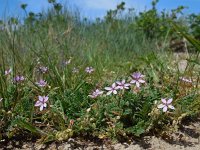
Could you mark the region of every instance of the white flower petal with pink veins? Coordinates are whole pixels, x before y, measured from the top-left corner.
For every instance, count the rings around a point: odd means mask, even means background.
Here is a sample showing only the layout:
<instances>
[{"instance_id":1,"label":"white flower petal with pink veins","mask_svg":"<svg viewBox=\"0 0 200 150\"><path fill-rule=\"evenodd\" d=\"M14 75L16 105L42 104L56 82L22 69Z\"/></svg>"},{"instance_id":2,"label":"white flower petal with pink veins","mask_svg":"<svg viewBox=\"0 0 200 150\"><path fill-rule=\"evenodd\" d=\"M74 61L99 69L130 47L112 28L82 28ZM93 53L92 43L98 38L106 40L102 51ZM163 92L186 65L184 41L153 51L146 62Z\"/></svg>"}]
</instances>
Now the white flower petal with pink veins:
<instances>
[{"instance_id":1,"label":"white flower petal with pink veins","mask_svg":"<svg viewBox=\"0 0 200 150\"><path fill-rule=\"evenodd\" d=\"M170 105L168 105L169 108L174 110L175 109L174 106Z\"/></svg>"},{"instance_id":2,"label":"white flower petal with pink veins","mask_svg":"<svg viewBox=\"0 0 200 150\"><path fill-rule=\"evenodd\" d=\"M168 99L167 103L168 105L172 103L173 99L171 98L169 99Z\"/></svg>"},{"instance_id":3,"label":"white flower petal with pink veins","mask_svg":"<svg viewBox=\"0 0 200 150\"><path fill-rule=\"evenodd\" d=\"M43 106L42 104L40 107L40 111L42 111L44 107Z\"/></svg>"},{"instance_id":4,"label":"white flower petal with pink veins","mask_svg":"<svg viewBox=\"0 0 200 150\"><path fill-rule=\"evenodd\" d=\"M140 82L137 81L136 83L136 87L138 87L139 89L140 85Z\"/></svg>"},{"instance_id":5,"label":"white flower petal with pink veins","mask_svg":"<svg viewBox=\"0 0 200 150\"><path fill-rule=\"evenodd\" d=\"M109 91L113 89L110 87L105 87L105 90Z\"/></svg>"},{"instance_id":6,"label":"white flower petal with pink veins","mask_svg":"<svg viewBox=\"0 0 200 150\"><path fill-rule=\"evenodd\" d=\"M130 84L125 84L124 87L125 89L129 89Z\"/></svg>"},{"instance_id":7,"label":"white flower petal with pink veins","mask_svg":"<svg viewBox=\"0 0 200 150\"><path fill-rule=\"evenodd\" d=\"M39 101L42 102L43 102L43 97L42 96L38 96Z\"/></svg>"},{"instance_id":8,"label":"white flower petal with pink veins","mask_svg":"<svg viewBox=\"0 0 200 150\"><path fill-rule=\"evenodd\" d=\"M45 107L47 107L47 104L45 103L42 105Z\"/></svg>"},{"instance_id":9,"label":"white flower petal with pink veins","mask_svg":"<svg viewBox=\"0 0 200 150\"><path fill-rule=\"evenodd\" d=\"M166 106L163 107L163 112L167 112L168 107Z\"/></svg>"},{"instance_id":10,"label":"white flower petal with pink veins","mask_svg":"<svg viewBox=\"0 0 200 150\"><path fill-rule=\"evenodd\" d=\"M141 83L145 83L145 80L139 79L138 81Z\"/></svg>"},{"instance_id":11,"label":"white flower petal with pink veins","mask_svg":"<svg viewBox=\"0 0 200 150\"><path fill-rule=\"evenodd\" d=\"M112 86L112 88L116 88L116 83L113 83Z\"/></svg>"},{"instance_id":12,"label":"white flower petal with pink veins","mask_svg":"<svg viewBox=\"0 0 200 150\"><path fill-rule=\"evenodd\" d=\"M121 86L117 86L116 89L121 89L122 91L123 87Z\"/></svg>"},{"instance_id":13,"label":"white flower petal with pink veins","mask_svg":"<svg viewBox=\"0 0 200 150\"><path fill-rule=\"evenodd\" d=\"M160 104L157 106L159 109L165 107L165 105L163 104Z\"/></svg>"},{"instance_id":14,"label":"white flower petal with pink veins","mask_svg":"<svg viewBox=\"0 0 200 150\"><path fill-rule=\"evenodd\" d=\"M130 84L131 83L132 84L136 83L136 80L131 80Z\"/></svg>"},{"instance_id":15,"label":"white flower petal with pink veins","mask_svg":"<svg viewBox=\"0 0 200 150\"><path fill-rule=\"evenodd\" d=\"M121 83L124 84L125 84L125 79L123 79Z\"/></svg>"},{"instance_id":16,"label":"white flower petal with pink veins","mask_svg":"<svg viewBox=\"0 0 200 150\"><path fill-rule=\"evenodd\" d=\"M117 91L115 90L111 91L114 93L112 94L117 94Z\"/></svg>"},{"instance_id":17,"label":"white flower petal with pink veins","mask_svg":"<svg viewBox=\"0 0 200 150\"><path fill-rule=\"evenodd\" d=\"M43 96L44 103L48 101L48 96Z\"/></svg>"},{"instance_id":18,"label":"white flower petal with pink veins","mask_svg":"<svg viewBox=\"0 0 200 150\"><path fill-rule=\"evenodd\" d=\"M99 95L103 94L103 91L100 91L98 88L95 92Z\"/></svg>"},{"instance_id":19,"label":"white flower petal with pink veins","mask_svg":"<svg viewBox=\"0 0 200 150\"><path fill-rule=\"evenodd\" d=\"M167 104L167 103L166 99L163 99L162 97L161 101L165 104Z\"/></svg>"},{"instance_id":20,"label":"white flower petal with pink veins","mask_svg":"<svg viewBox=\"0 0 200 150\"><path fill-rule=\"evenodd\" d=\"M43 104L41 101L37 101L35 105L35 106L39 106Z\"/></svg>"},{"instance_id":21,"label":"white flower petal with pink veins","mask_svg":"<svg viewBox=\"0 0 200 150\"><path fill-rule=\"evenodd\" d=\"M110 95L112 92L113 91L109 91L109 93L108 91L106 95Z\"/></svg>"}]
</instances>

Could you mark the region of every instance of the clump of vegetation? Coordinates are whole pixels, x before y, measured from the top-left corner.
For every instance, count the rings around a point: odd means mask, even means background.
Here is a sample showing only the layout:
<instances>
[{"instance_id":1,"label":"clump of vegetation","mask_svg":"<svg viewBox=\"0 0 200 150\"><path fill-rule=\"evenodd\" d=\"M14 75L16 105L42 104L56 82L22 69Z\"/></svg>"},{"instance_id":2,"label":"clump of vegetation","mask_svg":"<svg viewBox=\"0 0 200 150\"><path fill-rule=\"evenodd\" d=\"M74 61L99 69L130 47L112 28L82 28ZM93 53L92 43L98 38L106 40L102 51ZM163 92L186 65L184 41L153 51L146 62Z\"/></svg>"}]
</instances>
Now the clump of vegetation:
<instances>
[{"instance_id":1,"label":"clump of vegetation","mask_svg":"<svg viewBox=\"0 0 200 150\"><path fill-rule=\"evenodd\" d=\"M84 136L97 137L101 139L115 139L122 140L141 136L151 132L159 134L169 133L173 130L176 130L178 126L185 117L193 117L199 114L200 107L199 86L199 57L198 57L200 46L199 41L195 39L180 28L180 21L185 30L190 28L180 20L184 19L176 16L184 7L180 7L170 15L163 11L160 15L155 6L157 2L153 2L151 10L135 15L131 12L123 16L125 8L125 3L119 4L115 10L109 10L104 20L99 19L95 22L91 22L86 19L82 21L77 14L70 11L54 0L48 0L54 6L46 12L36 14L31 12L26 11L27 4L21 5L26 15L23 21L18 18L11 18L7 21L1 21L0 40L0 53L1 51L0 64L0 138L11 138L23 132L28 131L41 138L42 142L66 140L71 137ZM173 32L177 30L178 36L184 36L195 49L195 57L191 54L188 65L183 73L180 71L176 62L170 52L168 44Z\"/></svg>"}]
</instances>

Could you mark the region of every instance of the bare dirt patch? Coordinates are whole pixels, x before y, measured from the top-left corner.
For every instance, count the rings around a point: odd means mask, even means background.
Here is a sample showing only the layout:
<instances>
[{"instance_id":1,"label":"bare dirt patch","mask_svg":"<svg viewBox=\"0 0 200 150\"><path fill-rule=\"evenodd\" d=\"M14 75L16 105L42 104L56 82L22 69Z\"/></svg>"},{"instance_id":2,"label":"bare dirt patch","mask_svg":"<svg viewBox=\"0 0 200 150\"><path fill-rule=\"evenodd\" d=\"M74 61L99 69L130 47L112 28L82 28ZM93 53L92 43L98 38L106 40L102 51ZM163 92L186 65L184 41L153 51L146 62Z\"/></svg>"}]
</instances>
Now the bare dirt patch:
<instances>
[{"instance_id":1,"label":"bare dirt patch","mask_svg":"<svg viewBox=\"0 0 200 150\"><path fill-rule=\"evenodd\" d=\"M164 138L153 136L146 136L142 138L138 141L133 141L129 144L125 143L114 143L116 144L106 141L108 142L90 142L82 140L74 139L70 139L66 142L61 143L55 142L54 142L50 144L40 144L36 142L32 141L33 142L23 142L23 139L17 140L18 139L7 142L3 141L0 142L0 150L47 150L100 150L145 150L143 149L152 150L181 150L179 149L188 150L200 150L200 118L197 119L193 120L191 120L191 119L184 122L178 131L172 134L171 136L167 138L162 137Z\"/></svg>"}]
</instances>

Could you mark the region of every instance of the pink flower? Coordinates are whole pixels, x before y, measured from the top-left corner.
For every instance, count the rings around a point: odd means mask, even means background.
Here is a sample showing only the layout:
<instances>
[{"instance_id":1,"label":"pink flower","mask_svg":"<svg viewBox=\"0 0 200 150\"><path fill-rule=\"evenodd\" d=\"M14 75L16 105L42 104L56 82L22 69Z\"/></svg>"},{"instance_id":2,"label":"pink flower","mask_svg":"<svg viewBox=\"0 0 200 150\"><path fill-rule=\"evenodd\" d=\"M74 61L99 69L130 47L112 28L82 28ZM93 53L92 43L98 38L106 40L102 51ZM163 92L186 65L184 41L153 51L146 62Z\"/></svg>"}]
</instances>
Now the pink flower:
<instances>
[{"instance_id":1,"label":"pink flower","mask_svg":"<svg viewBox=\"0 0 200 150\"><path fill-rule=\"evenodd\" d=\"M96 89L96 90L92 92L92 95L88 95L89 97L94 98L98 97L98 96L103 94L103 91L101 91L98 89Z\"/></svg>"},{"instance_id":2,"label":"pink flower","mask_svg":"<svg viewBox=\"0 0 200 150\"><path fill-rule=\"evenodd\" d=\"M47 102L49 97L47 96L38 96L38 100L35 104L36 107L40 107L40 111L41 111L45 108L43 107L47 107L47 103L45 102Z\"/></svg>"},{"instance_id":3,"label":"pink flower","mask_svg":"<svg viewBox=\"0 0 200 150\"><path fill-rule=\"evenodd\" d=\"M183 81L188 83L192 83L192 81L193 80L189 79L183 77L178 78Z\"/></svg>"},{"instance_id":4,"label":"pink flower","mask_svg":"<svg viewBox=\"0 0 200 150\"><path fill-rule=\"evenodd\" d=\"M65 63L65 65L67 65L71 63L71 59L68 59Z\"/></svg>"},{"instance_id":5,"label":"pink flower","mask_svg":"<svg viewBox=\"0 0 200 150\"><path fill-rule=\"evenodd\" d=\"M39 69L40 72L43 73L47 73L48 69L48 68L44 66L40 66Z\"/></svg>"},{"instance_id":6,"label":"pink flower","mask_svg":"<svg viewBox=\"0 0 200 150\"><path fill-rule=\"evenodd\" d=\"M125 79L124 78L121 82L119 81L116 82L118 86L116 87L119 89L123 89L121 90L125 89L129 89L130 84L129 83L125 83Z\"/></svg>"},{"instance_id":7,"label":"pink flower","mask_svg":"<svg viewBox=\"0 0 200 150\"><path fill-rule=\"evenodd\" d=\"M11 67L10 69L6 70L5 69L5 74L6 76L10 74L12 71Z\"/></svg>"},{"instance_id":8,"label":"pink flower","mask_svg":"<svg viewBox=\"0 0 200 150\"><path fill-rule=\"evenodd\" d=\"M24 76L19 76L19 75L15 77L14 80L15 83L19 83L25 80Z\"/></svg>"},{"instance_id":9,"label":"pink flower","mask_svg":"<svg viewBox=\"0 0 200 150\"><path fill-rule=\"evenodd\" d=\"M116 85L116 83L113 83L111 87L105 87L105 90L109 91L107 93L107 95L113 94L111 93L116 94L117 94L117 89L118 89Z\"/></svg>"},{"instance_id":10,"label":"pink flower","mask_svg":"<svg viewBox=\"0 0 200 150\"><path fill-rule=\"evenodd\" d=\"M86 67L85 71L90 74L91 73L95 70L91 67Z\"/></svg>"},{"instance_id":11,"label":"pink flower","mask_svg":"<svg viewBox=\"0 0 200 150\"><path fill-rule=\"evenodd\" d=\"M161 98L162 104L160 104L157 106L159 109L163 109L163 112L167 112L168 108L175 110L173 109L175 109L174 106L171 105L171 104L173 100L172 98L171 98L167 100L162 98L162 100Z\"/></svg>"},{"instance_id":12,"label":"pink flower","mask_svg":"<svg viewBox=\"0 0 200 150\"><path fill-rule=\"evenodd\" d=\"M134 73L130 76L132 76L132 79L130 83L132 84L136 84L136 88L137 86L139 89L141 82L142 84L145 83L145 80L143 80L144 76L145 75L143 75L139 72L135 72L137 73Z\"/></svg>"},{"instance_id":13,"label":"pink flower","mask_svg":"<svg viewBox=\"0 0 200 150\"><path fill-rule=\"evenodd\" d=\"M37 81L36 84L40 87L45 87L47 84L48 83L44 80L40 79L38 83Z\"/></svg>"},{"instance_id":14,"label":"pink flower","mask_svg":"<svg viewBox=\"0 0 200 150\"><path fill-rule=\"evenodd\" d=\"M78 73L79 71L79 69L74 67L72 71L74 73Z\"/></svg>"}]
</instances>

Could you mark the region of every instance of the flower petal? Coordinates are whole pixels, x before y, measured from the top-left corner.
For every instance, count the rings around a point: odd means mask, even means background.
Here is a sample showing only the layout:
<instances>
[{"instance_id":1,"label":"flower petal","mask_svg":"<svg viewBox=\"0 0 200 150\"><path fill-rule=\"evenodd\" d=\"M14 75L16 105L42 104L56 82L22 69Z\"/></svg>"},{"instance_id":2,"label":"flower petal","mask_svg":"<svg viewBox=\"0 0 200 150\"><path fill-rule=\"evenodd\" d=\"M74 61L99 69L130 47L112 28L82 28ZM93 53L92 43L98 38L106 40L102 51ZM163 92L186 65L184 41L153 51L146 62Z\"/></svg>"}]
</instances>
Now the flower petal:
<instances>
[{"instance_id":1,"label":"flower petal","mask_svg":"<svg viewBox=\"0 0 200 150\"><path fill-rule=\"evenodd\" d=\"M109 91L113 89L110 87L104 87L106 88L104 89Z\"/></svg>"},{"instance_id":2,"label":"flower petal","mask_svg":"<svg viewBox=\"0 0 200 150\"><path fill-rule=\"evenodd\" d=\"M172 103L173 99L171 97L169 100L168 98L167 104L168 104Z\"/></svg>"},{"instance_id":3,"label":"flower petal","mask_svg":"<svg viewBox=\"0 0 200 150\"><path fill-rule=\"evenodd\" d=\"M122 86L118 86L114 89L123 89L123 87Z\"/></svg>"},{"instance_id":4,"label":"flower petal","mask_svg":"<svg viewBox=\"0 0 200 150\"><path fill-rule=\"evenodd\" d=\"M116 83L113 83L112 86L112 88L115 88L116 87Z\"/></svg>"},{"instance_id":5,"label":"flower petal","mask_svg":"<svg viewBox=\"0 0 200 150\"><path fill-rule=\"evenodd\" d=\"M117 84L120 85L121 85L121 82L120 81L116 81Z\"/></svg>"},{"instance_id":6,"label":"flower petal","mask_svg":"<svg viewBox=\"0 0 200 150\"><path fill-rule=\"evenodd\" d=\"M47 96L42 97L44 98L44 102L47 102L49 97Z\"/></svg>"},{"instance_id":7,"label":"flower petal","mask_svg":"<svg viewBox=\"0 0 200 150\"><path fill-rule=\"evenodd\" d=\"M47 103L44 103L43 106L46 107L47 107Z\"/></svg>"},{"instance_id":8,"label":"flower petal","mask_svg":"<svg viewBox=\"0 0 200 150\"><path fill-rule=\"evenodd\" d=\"M42 104L40 107L40 111L42 111L44 107L43 106Z\"/></svg>"},{"instance_id":9,"label":"flower petal","mask_svg":"<svg viewBox=\"0 0 200 150\"><path fill-rule=\"evenodd\" d=\"M174 106L170 105L168 105L169 108L174 110L175 109Z\"/></svg>"},{"instance_id":10,"label":"flower petal","mask_svg":"<svg viewBox=\"0 0 200 150\"><path fill-rule=\"evenodd\" d=\"M130 86L130 85L131 84L127 83L123 86L127 87Z\"/></svg>"},{"instance_id":11,"label":"flower petal","mask_svg":"<svg viewBox=\"0 0 200 150\"><path fill-rule=\"evenodd\" d=\"M43 97L42 96L38 96L39 101L42 102L43 102Z\"/></svg>"},{"instance_id":12,"label":"flower petal","mask_svg":"<svg viewBox=\"0 0 200 150\"><path fill-rule=\"evenodd\" d=\"M113 91L109 91L109 93L108 91L106 95L110 95L112 92Z\"/></svg>"},{"instance_id":13,"label":"flower petal","mask_svg":"<svg viewBox=\"0 0 200 150\"><path fill-rule=\"evenodd\" d=\"M127 86L125 86L124 89L129 89L129 87Z\"/></svg>"},{"instance_id":14,"label":"flower petal","mask_svg":"<svg viewBox=\"0 0 200 150\"><path fill-rule=\"evenodd\" d=\"M137 80L136 84L136 88L137 86L139 89L140 85L140 84Z\"/></svg>"},{"instance_id":15,"label":"flower petal","mask_svg":"<svg viewBox=\"0 0 200 150\"><path fill-rule=\"evenodd\" d=\"M42 102L38 100L35 104L35 106L39 106L42 105Z\"/></svg>"},{"instance_id":16,"label":"flower petal","mask_svg":"<svg viewBox=\"0 0 200 150\"><path fill-rule=\"evenodd\" d=\"M145 83L145 80L139 79L138 81L141 83Z\"/></svg>"},{"instance_id":17,"label":"flower petal","mask_svg":"<svg viewBox=\"0 0 200 150\"><path fill-rule=\"evenodd\" d=\"M163 112L167 112L168 107L166 106L163 107Z\"/></svg>"},{"instance_id":18,"label":"flower petal","mask_svg":"<svg viewBox=\"0 0 200 150\"><path fill-rule=\"evenodd\" d=\"M136 80L131 80L130 84L131 83L132 84L136 83Z\"/></svg>"},{"instance_id":19,"label":"flower petal","mask_svg":"<svg viewBox=\"0 0 200 150\"><path fill-rule=\"evenodd\" d=\"M99 95L103 94L103 91L99 91L98 94Z\"/></svg>"},{"instance_id":20,"label":"flower petal","mask_svg":"<svg viewBox=\"0 0 200 150\"><path fill-rule=\"evenodd\" d=\"M162 98L161 101L165 104L167 104L166 99Z\"/></svg>"},{"instance_id":21,"label":"flower petal","mask_svg":"<svg viewBox=\"0 0 200 150\"><path fill-rule=\"evenodd\" d=\"M113 90L113 94L117 94L117 91L115 90Z\"/></svg>"},{"instance_id":22,"label":"flower petal","mask_svg":"<svg viewBox=\"0 0 200 150\"><path fill-rule=\"evenodd\" d=\"M157 106L159 109L165 107L167 105L161 104L160 104Z\"/></svg>"}]
</instances>

